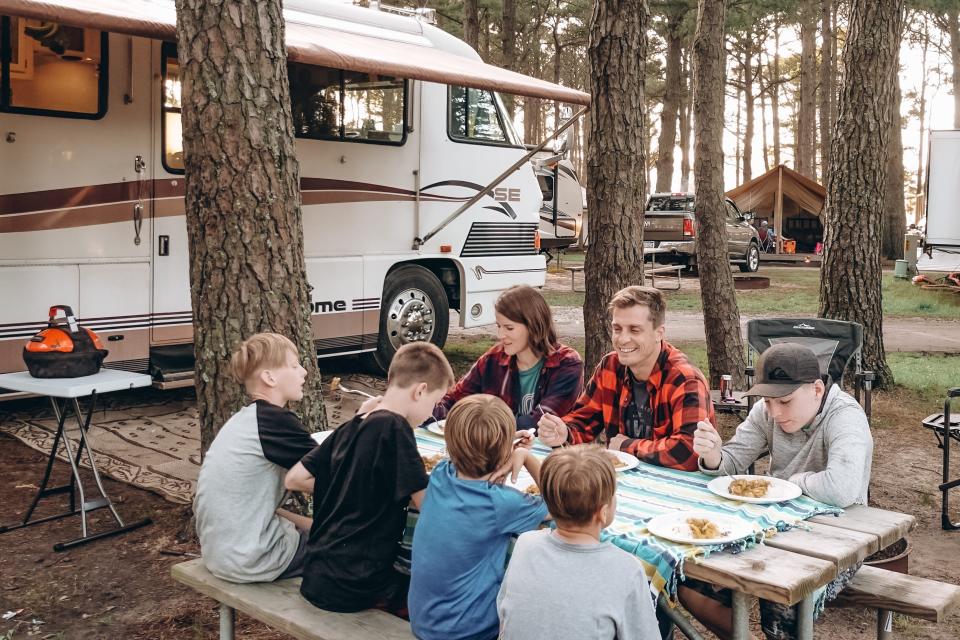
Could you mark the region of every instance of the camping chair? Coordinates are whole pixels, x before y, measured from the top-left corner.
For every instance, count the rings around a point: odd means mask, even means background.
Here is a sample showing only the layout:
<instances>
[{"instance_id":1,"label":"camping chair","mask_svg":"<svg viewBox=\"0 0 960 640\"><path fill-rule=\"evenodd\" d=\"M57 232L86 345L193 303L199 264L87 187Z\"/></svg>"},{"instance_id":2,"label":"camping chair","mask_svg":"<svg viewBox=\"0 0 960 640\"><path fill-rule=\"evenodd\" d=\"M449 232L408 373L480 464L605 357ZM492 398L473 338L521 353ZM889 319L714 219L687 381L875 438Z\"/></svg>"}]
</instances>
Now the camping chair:
<instances>
[{"instance_id":1,"label":"camping chair","mask_svg":"<svg viewBox=\"0 0 960 640\"><path fill-rule=\"evenodd\" d=\"M810 348L817 355L822 374L838 384L842 384L848 368L852 369L854 397L863 407L869 424L871 420L872 406L872 389L875 373L862 370L861 353L863 341L863 328L859 323L818 318L788 319L784 318L750 320L747 324L747 337L748 345L746 373L749 387L753 385L754 367L754 353L758 357L771 345L785 342L801 344Z\"/></svg>"},{"instance_id":2,"label":"camping chair","mask_svg":"<svg viewBox=\"0 0 960 640\"><path fill-rule=\"evenodd\" d=\"M776 251L775 236L768 228L765 233L763 228L761 228L758 234L760 243L759 248L760 251L766 253L773 253Z\"/></svg>"},{"instance_id":3,"label":"camping chair","mask_svg":"<svg viewBox=\"0 0 960 640\"><path fill-rule=\"evenodd\" d=\"M951 411L951 405L954 398L960 397L960 386L948 390L942 413L933 414L922 420L922 426L932 430L938 441L938 445L943 450L942 465L942 483L938 488L942 492L941 513L941 526L943 530L960 530L960 523L954 523L950 518L949 514L948 493L950 489L960 486L960 478L950 481L950 439L956 440L960 444L960 416Z\"/></svg>"}]
</instances>

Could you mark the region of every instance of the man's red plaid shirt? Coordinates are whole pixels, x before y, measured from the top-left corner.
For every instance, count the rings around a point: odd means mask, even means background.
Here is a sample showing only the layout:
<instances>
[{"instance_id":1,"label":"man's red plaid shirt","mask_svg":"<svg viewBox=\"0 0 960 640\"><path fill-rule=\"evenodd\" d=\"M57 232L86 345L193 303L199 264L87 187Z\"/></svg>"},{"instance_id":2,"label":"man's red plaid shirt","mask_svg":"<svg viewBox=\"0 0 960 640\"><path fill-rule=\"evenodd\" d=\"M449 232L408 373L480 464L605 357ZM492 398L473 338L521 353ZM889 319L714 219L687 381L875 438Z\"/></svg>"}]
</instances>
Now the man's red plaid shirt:
<instances>
[{"instance_id":1,"label":"man's red plaid shirt","mask_svg":"<svg viewBox=\"0 0 960 640\"><path fill-rule=\"evenodd\" d=\"M653 415L652 438L628 439L620 449L632 454L644 462L677 469L692 471L697 470L697 456L693 450L693 436L698 422L702 420L715 423L714 413L707 382L702 372L689 361L686 355L663 340L661 353L646 383ZM606 355L597 366L591 379L572 410L563 419L568 427L568 441L573 444L590 443L603 433L610 435L624 434L624 416L634 397L631 376L626 366L620 364L616 351Z\"/></svg>"}]
</instances>

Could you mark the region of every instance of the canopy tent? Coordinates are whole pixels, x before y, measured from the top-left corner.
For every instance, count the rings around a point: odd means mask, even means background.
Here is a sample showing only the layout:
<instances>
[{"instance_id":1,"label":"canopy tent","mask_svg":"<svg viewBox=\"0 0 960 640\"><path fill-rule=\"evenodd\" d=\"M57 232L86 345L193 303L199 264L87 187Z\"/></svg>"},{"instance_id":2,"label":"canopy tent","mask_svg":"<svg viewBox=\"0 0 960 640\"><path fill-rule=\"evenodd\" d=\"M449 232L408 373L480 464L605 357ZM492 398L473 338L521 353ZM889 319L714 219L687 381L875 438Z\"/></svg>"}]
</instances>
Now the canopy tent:
<instances>
[{"instance_id":1,"label":"canopy tent","mask_svg":"<svg viewBox=\"0 0 960 640\"><path fill-rule=\"evenodd\" d=\"M377 36L330 28L336 21L319 19L303 12L285 9L287 50L291 60L354 71L380 74L494 91L588 106L590 101L589 94L486 64L481 59L462 56L437 48L428 38L392 33L385 29L376 29ZM131 35L172 41L176 41L176 16L173 0L0 0L0 14L43 20Z\"/></svg>"},{"instance_id":2,"label":"canopy tent","mask_svg":"<svg viewBox=\"0 0 960 640\"><path fill-rule=\"evenodd\" d=\"M817 243L822 241L823 230L822 211L827 192L820 184L781 164L762 175L727 192L727 196L733 200L741 211L754 213L757 223L768 218L772 218L771 225L779 239L788 238L796 239L797 251L813 252Z\"/></svg>"}]
</instances>

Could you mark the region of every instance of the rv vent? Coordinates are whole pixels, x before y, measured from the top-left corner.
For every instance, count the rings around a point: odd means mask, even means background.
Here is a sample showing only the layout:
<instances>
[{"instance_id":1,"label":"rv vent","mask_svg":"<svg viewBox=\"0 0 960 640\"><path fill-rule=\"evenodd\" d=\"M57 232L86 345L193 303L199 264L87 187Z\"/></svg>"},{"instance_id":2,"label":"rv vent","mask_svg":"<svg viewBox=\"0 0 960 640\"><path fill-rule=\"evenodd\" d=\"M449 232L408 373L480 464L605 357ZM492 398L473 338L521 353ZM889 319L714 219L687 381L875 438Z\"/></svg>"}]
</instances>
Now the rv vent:
<instances>
[{"instance_id":1,"label":"rv vent","mask_svg":"<svg viewBox=\"0 0 960 640\"><path fill-rule=\"evenodd\" d=\"M460 256L464 257L534 255L538 253L535 243L536 234L538 227L538 223L494 222L473 222Z\"/></svg>"}]
</instances>

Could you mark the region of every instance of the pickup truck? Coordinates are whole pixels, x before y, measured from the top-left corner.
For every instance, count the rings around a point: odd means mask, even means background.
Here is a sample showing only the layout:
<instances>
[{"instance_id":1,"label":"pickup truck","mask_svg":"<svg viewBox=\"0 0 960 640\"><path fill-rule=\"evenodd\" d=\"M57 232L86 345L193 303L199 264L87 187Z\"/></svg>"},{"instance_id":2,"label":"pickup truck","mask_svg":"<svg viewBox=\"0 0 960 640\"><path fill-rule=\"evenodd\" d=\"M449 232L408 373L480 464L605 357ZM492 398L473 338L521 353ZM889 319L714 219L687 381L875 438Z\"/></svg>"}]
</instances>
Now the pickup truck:
<instances>
[{"instance_id":1,"label":"pickup truck","mask_svg":"<svg viewBox=\"0 0 960 640\"><path fill-rule=\"evenodd\" d=\"M654 193L649 197L644 216L644 239L645 249L658 249L651 257L658 263L683 264L696 271L696 256L697 226L695 212L695 194L689 193ZM753 217L751 213L741 213L733 201L727 197L725 201L728 242L728 253L731 263L737 264L742 272L754 272L758 270L760 259L760 244L758 232L750 223Z\"/></svg>"}]
</instances>

